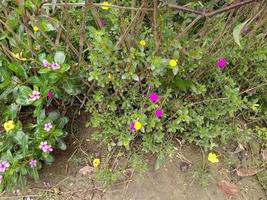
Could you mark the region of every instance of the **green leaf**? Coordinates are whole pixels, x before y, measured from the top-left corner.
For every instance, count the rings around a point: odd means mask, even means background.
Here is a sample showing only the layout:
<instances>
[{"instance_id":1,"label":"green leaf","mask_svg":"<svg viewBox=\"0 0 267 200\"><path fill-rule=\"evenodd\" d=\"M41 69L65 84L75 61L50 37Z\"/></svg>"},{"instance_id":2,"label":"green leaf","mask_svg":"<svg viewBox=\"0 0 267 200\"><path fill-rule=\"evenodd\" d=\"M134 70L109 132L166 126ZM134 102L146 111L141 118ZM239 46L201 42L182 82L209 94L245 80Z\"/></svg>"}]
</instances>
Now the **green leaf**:
<instances>
[{"instance_id":1,"label":"green leaf","mask_svg":"<svg viewBox=\"0 0 267 200\"><path fill-rule=\"evenodd\" d=\"M19 130L18 132L17 130L15 137L13 137L17 140L18 144L21 144L23 140L23 138L25 135L25 133L23 131Z\"/></svg>"},{"instance_id":2,"label":"green leaf","mask_svg":"<svg viewBox=\"0 0 267 200\"><path fill-rule=\"evenodd\" d=\"M57 128L59 129L63 129L66 124L67 124L68 120L68 118L67 117L63 117L59 119L57 123L58 123Z\"/></svg>"},{"instance_id":3,"label":"green leaf","mask_svg":"<svg viewBox=\"0 0 267 200\"><path fill-rule=\"evenodd\" d=\"M15 119L17 114L18 108L18 106L14 103L10 105L9 105L3 113L3 118L7 119L5 120L10 119Z\"/></svg>"},{"instance_id":4,"label":"green leaf","mask_svg":"<svg viewBox=\"0 0 267 200\"><path fill-rule=\"evenodd\" d=\"M20 77L22 77L26 79L28 77L27 74L26 69L19 63L10 63L8 66L8 68L14 72L15 72L16 75Z\"/></svg>"},{"instance_id":5,"label":"green leaf","mask_svg":"<svg viewBox=\"0 0 267 200\"><path fill-rule=\"evenodd\" d=\"M65 56L64 52L60 51L59 51L55 53L54 57L54 61L59 64L63 64L65 60Z\"/></svg>"},{"instance_id":6,"label":"green leaf","mask_svg":"<svg viewBox=\"0 0 267 200\"><path fill-rule=\"evenodd\" d=\"M46 164L47 164L51 165L54 161L54 157L50 154L45 153L45 157L44 155L45 159Z\"/></svg>"},{"instance_id":7,"label":"green leaf","mask_svg":"<svg viewBox=\"0 0 267 200\"><path fill-rule=\"evenodd\" d=\"M4 88L9 85L11 81L9 73L1 66L0 67L0 89L3 88Z\"/></svg>"},{"instance_id":8,"label":"green leaf","mask_svg":"<svg viewBox=\"0 0 267 200\"><path fill-rule=\"evenodd\" d=\"M28 87L24 86L20 86L22 87L19 87L19 90L20 92L16 99L16 103L20 105L29 105L31 103L29 99L30 94L31 96L32 90Z\"/></svg>"},{"instance_id":9,"label":"green leaf","mask_svg":"<svg viewBox=\"0 0 267 200\"><path fill-rule=\"evenodd\" d=\"M32 171L31 176L32 174L32 176L35 181L39 180L39 176L38 172L36 168L33 168Z\"/></svg>"},{"instance_id":10,"label":"green leaf","mask_svg":"<svg viewBox=\"0 0 267 200\"><path fill-rule=\"evenodd\" d=\"M50 68L41 68L38 72L39 74L43 74L48 73L52 71Z\"/></svg>"},{"instance_id":11,"label":"green leaf","mask_svg":"<svg viewBox=\"0 0 267 200\"><path fill-rule=\"evenodd\" d=\"M47 53L41 53L39 54L38 55L38 60L41 62L43 62L44 58L45 60L46 54Z\"/></svg>"},{"instance_id":12,"label":"green leaf","mask_svg":"<svg viewBox=\"0 0 267 200\"><path fill-rule=\"evenodd\" d=\"M51 112L50 112L48 116L48 118L52 121L53 121L57 120L60 116L59 112L55 111Z\"/></svg>"},{"instance_id":13,"label":"green leaf","mask_svg":"<svg viewBox=\"0 0 267 200\"><path fill-rule=\"evenodd\" d=\"M56 141L57 139L59 149L64 150L68 149L67 148L67 147L64 141L60 138L56 138Z\"/></svg>"},{"instance_id":14,"label":"green leaf","mask_svg":"<svg viewBox=\"0 0 267 200\"><path fill-rule=\"evenodd\" d=\"M70 80L66 80L63 84L64 85L63 89L70 95L78 95L81 91L79 87L81 86L79 85L73 80L69 79Z\"/></svg>"},{"instance_id":15,"label":"green leaf","mask_svg":"<svg viewBox=\"0 0 267 200\"><path fill-rule=\"evenodd\" d=\"M155 165L155 170L157 170L162 166L166 159L164 154L161 152L160 152L157 158Z\"/></svg>"},{"instance_id":16,"label":"green leaf","mask_svg":"<svg viewBox=\"0 0 267 200\"><path fill-rule=\"evenodd\" d=\"M240 34L242 30L248 21L248 20L236 26L233 31L233 35L234 41L238 44L241 49L242 49L242 46L240 42Z\"/></svg>"},{"instance_id":17,"label":"green leaf","mask_svg":"<svg viewBox=\"0 0 267 200\"><path fill-rule=\"evenodd\" d=\"M174 84L176 88L177 87L182 90L185 91L189 90L193 84L193 82L188 80L181 79L181 78L176 76L174 80Z\"/></svg>"}]
</instances>

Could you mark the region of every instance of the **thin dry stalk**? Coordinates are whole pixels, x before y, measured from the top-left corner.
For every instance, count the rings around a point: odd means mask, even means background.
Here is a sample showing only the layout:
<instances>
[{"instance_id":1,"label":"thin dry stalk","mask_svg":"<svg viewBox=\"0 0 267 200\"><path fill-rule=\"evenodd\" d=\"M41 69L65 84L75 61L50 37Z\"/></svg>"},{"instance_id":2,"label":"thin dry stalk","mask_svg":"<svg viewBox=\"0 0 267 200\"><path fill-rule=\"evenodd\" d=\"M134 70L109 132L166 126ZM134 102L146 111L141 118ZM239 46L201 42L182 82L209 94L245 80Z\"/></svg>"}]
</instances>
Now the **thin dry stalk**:
<instances>
[{"instance_id":1,"label":"thin dry stalk","mask_svg":"<svg viewBox=\"0 0 267 200\"><path fill-rule=\"evenodd\" d=\"M116 47L119 47L125 39L127 36L129 32L135 21L138 17L139 16L140 16L141 9L144 5L144 4L143 2L140 8L135 15L135 16L128 26L127 28L121 36L118 41L116 45Z\"/></svg>"}]
</instances>

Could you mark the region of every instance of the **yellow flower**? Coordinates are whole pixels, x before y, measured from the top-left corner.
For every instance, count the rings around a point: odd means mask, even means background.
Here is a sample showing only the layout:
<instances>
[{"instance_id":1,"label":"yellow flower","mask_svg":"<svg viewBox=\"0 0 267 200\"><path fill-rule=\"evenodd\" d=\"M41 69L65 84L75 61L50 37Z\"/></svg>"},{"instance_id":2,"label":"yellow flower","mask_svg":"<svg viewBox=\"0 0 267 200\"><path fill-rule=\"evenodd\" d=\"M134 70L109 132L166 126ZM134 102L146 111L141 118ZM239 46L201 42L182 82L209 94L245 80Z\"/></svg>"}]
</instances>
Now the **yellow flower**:
<instances>
[{"instance_id":1,"label":"yellow flower","mask_svg":"<svg viewBox=\"0 0 267 200\"><path fill-rule=\"evenodd\" d=\"M98 167L100 163L100 159L96 158L93 160L93 165L94 167Z\"/></svg>"},{"instance_id":2,"label":"yellow flower","mask_svg":"<svg viewBox=\"0 0 267 200\"><path fill-rule=\"evenodd\" d=\"M172 58L169 62L169 65L172 67L176 67L177 65L177 60L173 59Z\"/></svg>"},{"instance_id":3,"label":"yellow flower","mask_svg":"<svg viewBox=\"0 0 267 200\"><path fill-rule=\"evenodd\" d=\"M36 32L40 31L38 30L40 29L36 26L33 26L33 30Z\"/></svg>"},{"instance_id":4,"label":"yellow flower","mask_svg":"<svg viewBox=\"0 0 267 200\"><path fill-rule=\"evenodd\" d=\"M102 3L101 9L102 8L104 10L108 10L109 8L109 2L105 1L103 2Z\"/></svg>"},{"instance_id":5,"label":"yellow flower","mask_svg":"<svg viewBox=\"0 0 267 200\"><path fill-rule=\"evenodd\" d=\"M4 128L7 132L14 129L15 128L15 124L13 120L10 120L4 123Z\"/></svg>"},{"instance_id":6,"label":"yellow flower","mask_svg":"<svg viewBox=\"0 0 267 200\"><path fill-rule=\"evenodd\" d=\"M208 160L212 163L218 163L219 161L218 156L214 153L210 152L208 155Z\"/></svg>"},{"instance_id":7,"label":"yellow flower","mask_svg":"<svg viewBox=\"0 0 267 200\"><path fill-rule=\"evenodd\" d=\"M22 52L18 53L15 53L17 54L11 53L13 57L19 60L20 60L24 61L28 59L24 58L23 59Z\"/></svg>"},{"instance_id":8,"label":"yellow flower","mask_svg":"<svg viewBox=\"0 0 267 200\"><path fill-rule=\"evenodd\" d=\"M108 74L108 78L111 82L112 78L113 78L111 73Z\"/></svg>"},{"instance_id":9,"label":"yellow flower","mask_svg":"<svg viewBox=\"0 0 267 200\"><path fill-rule=\"evenodd\" d=\"M139 43L141 46L145 46L146 45L146 41L144 40L140 40Z\"/></svg>"},{"instance_id":10,"label":"yellow flower","mask_svg":"<svg viewBox=\"0 0 267 200\"><path fill-rule=\"evenodd\" d=\"M137 131L141 129L142 127L142 126L141 122L137 121L136 123L135 121L134 127Z\"/></svg>"}]
</instances>

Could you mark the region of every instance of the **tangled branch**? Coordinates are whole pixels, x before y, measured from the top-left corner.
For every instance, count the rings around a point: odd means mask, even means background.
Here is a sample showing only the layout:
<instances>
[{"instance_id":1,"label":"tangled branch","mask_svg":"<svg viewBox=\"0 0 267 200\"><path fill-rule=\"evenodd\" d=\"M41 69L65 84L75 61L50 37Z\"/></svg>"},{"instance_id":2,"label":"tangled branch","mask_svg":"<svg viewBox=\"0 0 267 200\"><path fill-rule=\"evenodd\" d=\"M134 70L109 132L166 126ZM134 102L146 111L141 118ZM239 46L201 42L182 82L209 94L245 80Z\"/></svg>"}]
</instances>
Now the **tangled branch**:
<instances>
[{"instance_id":1,"label":"tangled branch","mask_svg":"<svg viewBox=\"0 0 267 200\"><path fill-rule=\"evenodd\" d=\"M248 4L256 2L258 0L245 0L219 9L214 11L208 12L203 11L199 10L191 9L184 6L179 6L181 5L167 3L166 1L162 0L161 0L159 6L158 4L158 9L164 9L168 8L185 12L192 13L199 15L202 17L211 17L221 13L226 12L233 9L241 7ZM108 5L105 5L105 7L114 8L114 9L133 10L137 10L154 11L154 8L142 8L132 7L120 6L112 4ZM75 7L81 7L85 6L85 5L84 1L83 3L67 3L68 6ZM66 6L66 3L56 3L55 6L58 7ZM99 7L104 6L100 3L94 3L92 4L96 7ZM51 3L44 3L43 6L47 6L49 7L54 5Z\"/></svg>"}]
</instances>

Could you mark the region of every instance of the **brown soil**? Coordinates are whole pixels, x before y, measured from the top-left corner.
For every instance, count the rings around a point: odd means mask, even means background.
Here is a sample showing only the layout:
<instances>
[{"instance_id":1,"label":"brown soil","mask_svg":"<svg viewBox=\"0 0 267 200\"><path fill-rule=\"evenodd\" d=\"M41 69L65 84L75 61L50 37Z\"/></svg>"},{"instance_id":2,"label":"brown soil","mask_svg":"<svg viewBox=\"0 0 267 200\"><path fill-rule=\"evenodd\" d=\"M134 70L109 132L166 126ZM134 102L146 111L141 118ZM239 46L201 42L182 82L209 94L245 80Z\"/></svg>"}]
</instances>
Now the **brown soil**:
<instances>
[{"instance_id":1,"label":"brown soil","mask_svg":"<svg viewBox=\"0 0 267 200\"><path fill-rule=\"evenodd\" d=\"M44 166L40 173L41 180L36 183L30 182L29 188L23 191L17 197L12 194L4 194L0 199L26 199L27 196L33 199L52 200L65 200L69 199L90 200L97 200L101 199L106 200L197 200L225 200L229 199L234 200L263 200L267 199L264 191L258 182L255 176L248 177L240 179L234 177L231 172L224 167L221 163L208 165L208 173L202 173L201 178L194 178L200 171L203 159L201 151L197 147L187 146L181 150L177 150L172 158L167 161L164 166L157 170L153 169L153 162L151 161L150 169L146 173L142 174L133 173L132 177L117 183L109 189L104 189L87 175L80 174L79 170L87 164L90 159L90 152L97 151L94 144L90 139L90 134L92 130L88 128L81 128L79 136L72 138L68 144L68 150L56 152L56 158L54 164ZM218 188L217 183L221 180L232 181L238 187L239 191L237 195L230 197L221 192ZM181 153L189 160L192 164L188 169L186 165L181 167ZM79 127L84 127L87 116L82 116L80 122ZM208 186L204 187L199 184L208 182ZM45 187L43 183L45 181L51 186Z\"/></svg>"}]
</instances>

